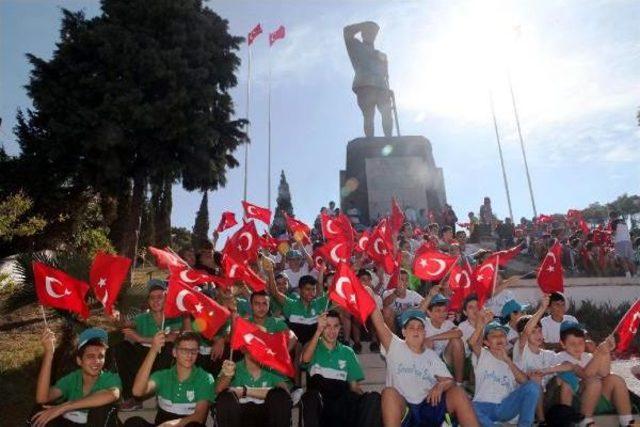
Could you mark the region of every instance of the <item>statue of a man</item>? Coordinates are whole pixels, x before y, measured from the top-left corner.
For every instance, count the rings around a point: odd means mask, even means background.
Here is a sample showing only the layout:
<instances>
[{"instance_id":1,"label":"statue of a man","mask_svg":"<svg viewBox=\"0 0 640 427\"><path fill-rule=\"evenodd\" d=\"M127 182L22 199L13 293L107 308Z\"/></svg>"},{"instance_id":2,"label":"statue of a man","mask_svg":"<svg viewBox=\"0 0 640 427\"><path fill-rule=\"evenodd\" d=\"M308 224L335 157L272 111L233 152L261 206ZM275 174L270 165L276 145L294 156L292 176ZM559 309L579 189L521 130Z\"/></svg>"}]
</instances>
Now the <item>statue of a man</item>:
<instances>
[{"instance_id":1,"label":"statue of a man","mask_svg":"<svg viewBox=\"0 0 640 427\"><path fill-rule=\"evenodd\" d=\"M352 89L356 94L358 104L364 116L364 132L366 137L374 137L374 115L376 106L381 114L384 135L388 137L392 135L393 120L392 116L391 93L388 82L388 67L386 55L374 48L374 42L380 27L374 22L368 21L347 26L344 29L344 37L348 54L352 63L355 73ZM362 40L355 37L359 32Z\"/></svg>"}]
</instances>

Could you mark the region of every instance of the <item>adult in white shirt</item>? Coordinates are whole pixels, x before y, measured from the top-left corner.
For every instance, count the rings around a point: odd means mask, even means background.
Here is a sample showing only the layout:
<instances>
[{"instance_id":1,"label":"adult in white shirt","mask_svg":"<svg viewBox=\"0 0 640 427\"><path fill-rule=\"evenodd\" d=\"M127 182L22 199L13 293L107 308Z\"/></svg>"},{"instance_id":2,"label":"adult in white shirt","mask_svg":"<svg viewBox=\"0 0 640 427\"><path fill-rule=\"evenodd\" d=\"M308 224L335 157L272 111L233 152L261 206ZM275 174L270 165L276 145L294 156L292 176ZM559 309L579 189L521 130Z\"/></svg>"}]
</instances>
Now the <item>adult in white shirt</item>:
<instances>
[{"instance_id":1,"label":"adult in white shirt","mask_svg":"<svg viewBox=\"0 0 640 427\"><path fill-rule=\"evenodd\" d=\"M578 320L573 316L565 314L567 309L566 304L566 299L563 293L559 292L554 292L550 294L549 303L549 315L541 319L542 332L545 348L556 350L560 350L560 327L563 321L570 321L574 323L578 323Z\"/></svg>"},{"instance_id":2,"label":"adult in white shirt","mask_svg":"<svg viewBox=\"0 0 640 427\"><path fill-rule=\"evenodd\" d=\"M383 316L388 327L394 332L397 330L397 325L399 320L399 316L406 310L419 307L422 303L424 299L420 294L407 288L409 278L407 270L401 268L398 278L398 282L396 288L385 291L383 295ZM423 310L426 311L426 306Z\"/></svg>"},{"instance_id":3,"label":"adult in white shirt","mask_svg":"<svg viewBox=\"0 0 640 427\"><path fill-rule=\"evenodd\" d=\"M400 318L404 340L393 334L386 324L380 311L375 309L370 318L386 355L387 369L386 386L382 392L383 425L388 426L411 425L441 425L447 418L447 412L454 415L460 425L472 427L479 425L468 397L462 388L456 385L445 365L435 352L425 346L425 319L424 312L417 310L406 310Z\"/></svg>"},{"instance_id":4,"label":"adult in white shirt","mask_svg":"<svg viewBox=\"0 0 640 427\"><path fill-rule=\"evenodd\" d=\"M476 359L474 365L476 386L473 404L478 419L482 426L492 426L497 422L507 422L518 416L518 427L533 426L537 402L541 392L541 386L528 378L509 357L507 351L507 327L496 321L487 322L492 318L484 312L478 322L476 330L469 341Z\"/></svg>"}]
</instances>

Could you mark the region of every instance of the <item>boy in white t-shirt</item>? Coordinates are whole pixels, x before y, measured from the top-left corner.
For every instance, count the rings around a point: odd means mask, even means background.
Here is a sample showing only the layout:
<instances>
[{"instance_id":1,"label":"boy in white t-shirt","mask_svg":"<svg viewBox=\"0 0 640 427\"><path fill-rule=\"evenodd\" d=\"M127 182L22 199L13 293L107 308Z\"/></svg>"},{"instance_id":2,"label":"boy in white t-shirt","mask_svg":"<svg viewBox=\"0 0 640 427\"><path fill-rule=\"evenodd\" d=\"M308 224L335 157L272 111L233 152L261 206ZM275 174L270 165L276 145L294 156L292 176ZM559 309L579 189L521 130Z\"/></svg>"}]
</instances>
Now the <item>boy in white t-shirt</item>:
<instances>
[{"instance_id":1,"label":"boy in white t-shirt","mask_svg":"<svg viewBox=\"0 0 640 427\"><path fill-rule=\"evenodd\" d=\"M624 379L617 375L611 373L611 352L615 347L615 340L611 335L601 343L593 354L585 352L585 330L580 324L573 322L563 322L560 327L560 338L562 346L565 350L557 354L558 362L571 362L574 366L573 372L564 372L558 375L561 387L560 403L567 405L572 405L575 397L579 397L580 403L580 411L585 417L580 426L594 425L592 415L602 412L607 412L614 407L619 416L619 422L621 426L634 426L629 393Z\"/></svg>"},{"instance_id":2,"label":"boy in white t-shirt","mask_svg":"<svg viewBox=\"0 0 640 427\"><path fill-rule=\"evenodd\" d=\"M514 299L510 299L503 306L501 312L502 323L507 327L507 350L511 350L513 346L518 338L518 334L515 327L519 318L525 314L525 310L530 306L521 303Z\"/></svg>"},{"instance_id":3,"label":"boy in white t-shirt","mask_svg":"<svg viewBox=\"0 0 640 427\"><path fill-rule=\"evenodd\" d=\"M462 333L462 339L465 349L465 357L470 359L471 353L468 342L475 330L475 326L479 312L478 302L478 298L476 294L470 294L463 302L462 311L466 319L458 324L458 328Z\"/></svg>"},{"instance_id":4,"label":"boy in white t-shirt","mask_svg":"<svg viewBox=\"0 0 640 427\"><path fill-rule=\"evenodd\" d=\"M470 340L471 347L476 358L474 366L475 372L475 394L473 400L473 405L480 424L484 427L492 426L497 422L506 422L518 416L518 427L530 426L534 423L536 406L541 391L541 386L527 377L509 357L507 351L507 327L496 321L489 321L492 317L485 312L479 318L476 330Z\"/></svg>"},{"instance_id":5,"label":"boy in white t-shirt","mask_svg":"<svg viewBox=\"0 0 640 427\"><path fill-rule=\"evenodd\" d=\"M449 299L438 293L429 300L427 311L428 317L425 322L426 345L434 350L445 362L449 367L453 367L454 378L458 384L462 383L464 376L464 345L461 338L463 333L456 327L452 321L448 320L448 306Z\"/></svg>"},{"instance_id":6,"label":"boy in white t-shirt","mask_svg":"<svg viewBox=\"0 0 640 427\"><path fill-rule=\"evenodd\" d=\"M386 324L380 311L374 310L370 318L373 324L385 355L387 366L386 386L382 392L382 402L383 424L389 426L413 427L418 426L439 426L453 414L460 425L467 427L479 426L470 401L462 388L456 385L442 360L430 349L425 346L425 316L421 310L406 310L399 318L404 340L393 334Z\"/></svg>"},{"instance_id":7,"label":"boy in white t-shirt","mask_svg":"<svg viewBox=\"0 0 640 427\"><path fill-rule=\"evenodd\" d=\"M559 292L554 292L550 294L549 311L549 315L542 318L541 321L544 344L545 348L557 351L561 351L562 349L560 345L560 326L562 322L567 321L578 323L578 320L573 316L565 314L567 310L567 302L563 293Z\"/></svg>"},{"instance_id":8,"label":"boy in white t-shirt","mask_svg":"<svg viewBox=\"0 0 640 427\"><path fill-rule=\"evenodd\" d=\"M405 310L416 308L420 306L424 299L420 294L412 290L408 289L409 275L407 270L401 268L398 278L398 282L396 288L385 291L383 295L383 308L382 312L387 325L392 332L396 332L400 316Z\"/></svg>"}]
</instances>

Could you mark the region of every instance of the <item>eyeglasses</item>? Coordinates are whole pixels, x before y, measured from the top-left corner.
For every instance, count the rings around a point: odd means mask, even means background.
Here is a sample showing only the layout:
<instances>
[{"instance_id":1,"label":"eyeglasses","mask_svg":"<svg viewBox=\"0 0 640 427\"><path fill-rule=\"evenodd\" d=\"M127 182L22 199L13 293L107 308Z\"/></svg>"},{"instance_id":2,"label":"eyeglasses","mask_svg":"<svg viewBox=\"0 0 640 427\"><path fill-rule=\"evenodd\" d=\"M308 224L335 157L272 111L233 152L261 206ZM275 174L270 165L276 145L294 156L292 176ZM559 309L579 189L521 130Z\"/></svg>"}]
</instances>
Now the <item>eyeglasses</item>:
<instances>
[{"instance_id":1,"label":"eyeglasses","mask_svg":"<svg viewBox=\"0 0 640 427\"><path fill-rule=\"evenodd\" d=\"M199 350L197 349L183 348L179 348L179 346L177 349L178 353L184 356L190 355L197 356L199 352Z\"/></svg>"}]
</instances>

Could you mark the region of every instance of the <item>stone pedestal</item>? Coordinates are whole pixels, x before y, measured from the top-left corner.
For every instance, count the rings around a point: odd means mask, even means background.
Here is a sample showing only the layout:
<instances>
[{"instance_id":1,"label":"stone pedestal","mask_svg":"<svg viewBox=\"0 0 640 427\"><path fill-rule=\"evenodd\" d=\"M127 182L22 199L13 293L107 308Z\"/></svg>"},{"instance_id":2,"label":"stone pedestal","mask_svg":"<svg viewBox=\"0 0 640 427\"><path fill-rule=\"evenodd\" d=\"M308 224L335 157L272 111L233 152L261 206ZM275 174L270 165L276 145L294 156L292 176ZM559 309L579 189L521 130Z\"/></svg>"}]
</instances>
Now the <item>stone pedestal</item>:
<instances>
[{"instance_id":1,"label":"stone pedestal","mask_svg":"<svg viewBox=\"0 0 640 427\"><path fill-rule=\"evenodd\" d=\"M401 207L411 215L411 208L417 216L421 209L440 211L446 201L446 195L442 170L435 163L430 142L424 136L403 136L401 137L389 137L358 138L347 143L346 170L340 171L341 209L348 214L356 208L359 213L361 222L365 225L370 225L378 218L389 214L392 197L396 197Z\"/></svg>"}]
</instances>

